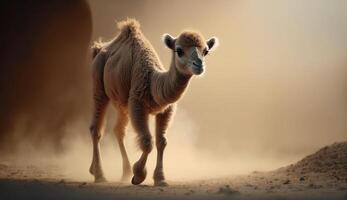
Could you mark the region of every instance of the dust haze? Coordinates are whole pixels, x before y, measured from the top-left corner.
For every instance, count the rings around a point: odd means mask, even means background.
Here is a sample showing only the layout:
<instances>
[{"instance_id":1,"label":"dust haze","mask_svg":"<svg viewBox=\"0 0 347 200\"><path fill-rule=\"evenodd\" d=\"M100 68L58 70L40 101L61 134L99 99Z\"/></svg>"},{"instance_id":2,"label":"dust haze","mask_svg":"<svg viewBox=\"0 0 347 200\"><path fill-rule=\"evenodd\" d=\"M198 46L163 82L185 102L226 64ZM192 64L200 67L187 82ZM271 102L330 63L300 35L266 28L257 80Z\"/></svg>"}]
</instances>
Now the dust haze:
<instances>
[{"instance_id":1,"label":"dust haze","mask_svg":"<svg viewBox=\"0 0 347 200\"><path fill-rule=\"evenodd\" d=\"M53 163L59 164L72 179L93 180L88 171L92 154L92 148L88 129L91 116L91 86L89 49L90 41L101 37L107 41L117 34L116 22L129 17L134 17L140 21L143 32L157 51L165 66L169 65L171 52L162 45L161 37L165 32L175 36L186 28L200 31L207 38L217 35L221 45L207 60L207 71L203 77L194 79L183 98L178 104L176 115L167 135L168 141L164 164L168 180L185 180L210 178L259 170L271 170L291 163L327 144L347 140L347 37L347 2L342 0L330 2L321 0L270 1L265 4L259 1L238 0L200 1L152 1L146 0L110 1L95 1L89 0L90 9L80 2L62 9L66 18L60 18L62 14L56 14L57 19L46 18L36 26L43 30L37 40L33 41L30 48L22 50L24 56L14 64L9 57L7 67L1 69L1 93L0 136L2 150L10 160L17 158L20 162ZM108 112L106 133L101 145L102 155L106 176L109 180L118 180L121 175L121 158L112 129L116 117L110 108ZM126 146L132 163L140 156L135 143L135 133L129 126L126 138ZM150 156L147 172L152 172L156 154L155 149ZM18 41L18 34L7 31L12 40ZM6 84L6 74L10 74L11 84ZM27 24L38 24L32 17ZM33 33L29 31L22 33L30 38ZM33 48L38 52L27 55ZM82 12L65 11L70 9Z\"/></svg>"}]
</instances>

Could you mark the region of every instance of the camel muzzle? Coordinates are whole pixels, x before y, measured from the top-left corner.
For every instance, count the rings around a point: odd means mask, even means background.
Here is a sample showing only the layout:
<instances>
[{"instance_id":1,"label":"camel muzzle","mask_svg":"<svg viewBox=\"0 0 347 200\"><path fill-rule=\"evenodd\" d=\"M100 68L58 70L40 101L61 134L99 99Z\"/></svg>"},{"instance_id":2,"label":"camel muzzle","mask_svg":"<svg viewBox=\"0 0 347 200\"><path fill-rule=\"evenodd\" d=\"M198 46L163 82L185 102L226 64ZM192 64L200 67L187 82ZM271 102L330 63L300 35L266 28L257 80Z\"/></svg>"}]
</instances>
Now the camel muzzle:
<instances>
[{"instance_id":1,"label":"camel muzzle","mask_svg":"<svg viewBox=\"0 0 347 200\"><path fill-rule=\"evenodd\" d=\"M192 64L192 70L195 75L199 75L203 73L204 71L204 64L202 62L200 63L193 61Z\"/></svg>"}]
</instances>

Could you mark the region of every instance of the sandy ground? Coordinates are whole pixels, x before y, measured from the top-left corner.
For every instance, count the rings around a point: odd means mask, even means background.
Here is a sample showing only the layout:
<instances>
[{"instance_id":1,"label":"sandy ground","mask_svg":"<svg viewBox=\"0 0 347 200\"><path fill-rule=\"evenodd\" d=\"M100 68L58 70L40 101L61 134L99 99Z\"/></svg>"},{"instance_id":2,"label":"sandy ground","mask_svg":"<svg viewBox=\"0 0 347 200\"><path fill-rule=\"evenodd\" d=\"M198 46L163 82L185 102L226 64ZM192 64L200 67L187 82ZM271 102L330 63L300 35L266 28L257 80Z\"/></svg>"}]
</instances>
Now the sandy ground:
<instances>
[{"instance_id":1,"label":"sandy ground","mask_svg":"<svg viewBox=\"0 0 347 200\"><path fill-rule=\"evenodd\" d=\"M297 163L274 171L266 172L255 172L245 175L237 175L216 179L205 180L186 182L169 182L171 186L165 187L154 187L150 185L145 185L135 186L128 184L117 182L111 182L99 184L95 184L91 182L82 182L71 180L60 173L59 167L52 165L37 165L21 164L11 161L0 161L0 199L347 199L347 142L343 143L338 143L325 147L313 154L306 157Z\"/></svg>"}]
</instances>

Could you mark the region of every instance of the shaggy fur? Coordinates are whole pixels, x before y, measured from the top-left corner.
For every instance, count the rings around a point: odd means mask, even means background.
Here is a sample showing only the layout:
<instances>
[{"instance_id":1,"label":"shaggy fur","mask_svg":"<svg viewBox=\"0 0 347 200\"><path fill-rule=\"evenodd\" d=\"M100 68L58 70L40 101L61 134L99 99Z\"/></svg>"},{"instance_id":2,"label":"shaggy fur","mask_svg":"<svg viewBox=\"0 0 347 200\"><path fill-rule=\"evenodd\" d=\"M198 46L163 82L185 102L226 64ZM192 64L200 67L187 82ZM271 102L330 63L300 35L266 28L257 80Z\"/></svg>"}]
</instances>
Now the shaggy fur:
<instances>
[{"instance_id":1,"label":"shaggy fur","mask_svg":"<svg viewBox=\"0 0 347 200\"><path fill-rule=\"evenodd\" d=\"M123 180L127 179L131 173L130 169L130 165L124 145L123 140L129 119L138 135L138 144L143 153L141 157L134 165L133 170L134 176L132 180L132 184L139 184L146 178L146 171L145 166L148 154L152 151L152 137L149 130L148 123L149 114L156 115L156 146L158 151L157 166L154 173L155 185L165 185L162 162L163 158L163 152L166 145L166 140L164 136L174 111L175 103L183 94L193 74L182 73L177 67L176 56L175 51L173 51L172 62L168 71L165 70L152 46L141 32L139 23L136 20L130 19L118 23L120 31L119 35L109 42L105 43L100 42L96 42L92 48L93 54L94 109L93 120L90 129L93 140L93 160L90 171L95 177L95 182L105 181L101 165L101 159L99 149L99 144L102 134L102 127L103 119L107 105L111 102L118 112L118 117L115 128L115 132L120 148L123 160ZM206 42L200 34L193 32L184 32L173 42L187 48L191 47L198 48L202 50L208 48Z\"/></svg>"}]
</instances>

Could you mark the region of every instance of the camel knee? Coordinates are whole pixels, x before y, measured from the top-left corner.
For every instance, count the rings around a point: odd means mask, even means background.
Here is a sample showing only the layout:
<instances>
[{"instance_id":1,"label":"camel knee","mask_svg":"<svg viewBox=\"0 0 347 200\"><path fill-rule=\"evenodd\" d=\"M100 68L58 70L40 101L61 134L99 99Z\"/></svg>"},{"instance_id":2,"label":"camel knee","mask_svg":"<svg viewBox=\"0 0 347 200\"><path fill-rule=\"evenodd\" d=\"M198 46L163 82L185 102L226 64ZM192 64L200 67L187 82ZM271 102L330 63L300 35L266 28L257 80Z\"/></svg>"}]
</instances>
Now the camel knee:
<instances>
[{"instance_id":1,"label":"camel knee","mask_svg":"<svg viewBox=\"0 0 347 200\"><path fill-rule=\"evenodd\" d=\"M167 145L167 139L163 136L159 136L161 137L157 137L156 140L156 145L157 149L164 150Z\"/></svg>"},{"instance_id":2,"label":"camel knee","mask_svg":"<svg viewBox=\"0 0 347 200\"><path fill-rule=\"evenodd\" d=\"M139 145L141 149L144 153L149 153L151 152L153 148L152 141L152 136L150 135L144 135L139 137Z\"/></svg>"},{"instance_id":3,"label":"camel knee","mask_svg":"<svg viewBox=\"0 0 347 200\"><path fill-rule=\"evenodd\" d=\"M94 140L94 139L98 141L100 140L102 135L100 129L100 128L95 125L91 125L89 128L92 139Z\"/></svg>"}]
</instances>

